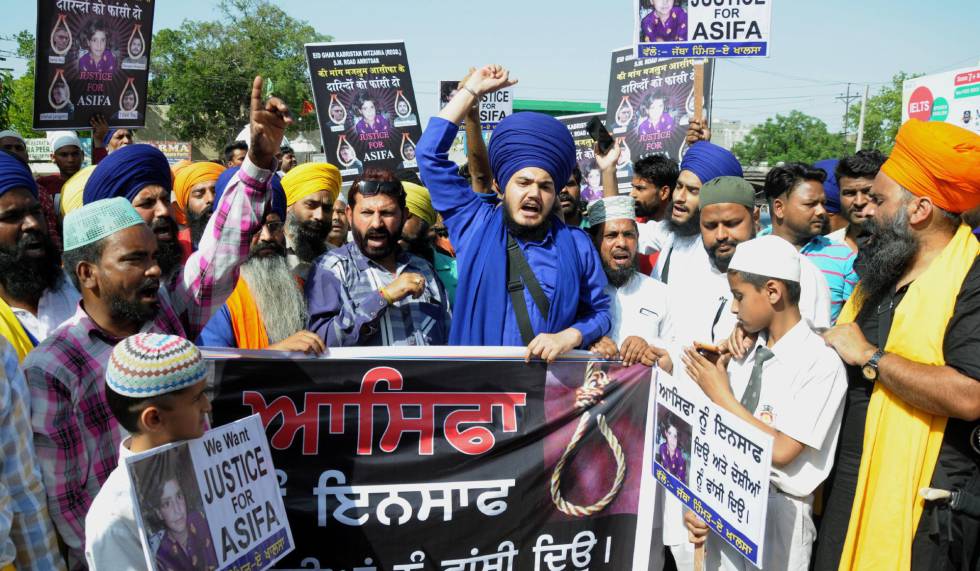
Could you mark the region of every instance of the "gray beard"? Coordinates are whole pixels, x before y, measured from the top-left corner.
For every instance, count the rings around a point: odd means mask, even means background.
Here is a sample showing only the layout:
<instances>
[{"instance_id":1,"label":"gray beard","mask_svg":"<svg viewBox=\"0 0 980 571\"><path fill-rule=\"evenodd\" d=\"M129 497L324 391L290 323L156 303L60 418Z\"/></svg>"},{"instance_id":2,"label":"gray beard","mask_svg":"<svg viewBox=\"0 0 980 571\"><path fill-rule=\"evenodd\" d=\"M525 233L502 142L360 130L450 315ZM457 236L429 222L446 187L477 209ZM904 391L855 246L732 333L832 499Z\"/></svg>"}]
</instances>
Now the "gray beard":
<instances>
[{"instance_id":1,"label":"gray beard","mask_svg":"<svg viewBox=\"0 0 980 571\"><path fill-rule=\"evenodd\" d=\"M278 343L306 328L308 314L304 296L289 268L284 256L274 255L263 257L251 257L241 268L241 276L245 281L257 305L270 345Z\"/></svg>"}]
</instances>

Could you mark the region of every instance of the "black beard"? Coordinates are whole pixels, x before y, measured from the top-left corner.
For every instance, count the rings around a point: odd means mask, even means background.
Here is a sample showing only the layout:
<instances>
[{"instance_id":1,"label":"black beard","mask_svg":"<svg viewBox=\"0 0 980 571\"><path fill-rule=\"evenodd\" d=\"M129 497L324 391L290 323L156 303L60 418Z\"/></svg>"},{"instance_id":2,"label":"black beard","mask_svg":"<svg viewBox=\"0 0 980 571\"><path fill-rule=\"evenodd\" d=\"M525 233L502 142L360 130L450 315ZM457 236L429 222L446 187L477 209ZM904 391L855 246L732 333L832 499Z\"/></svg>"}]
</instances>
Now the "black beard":
<instances>
[{"instance_id":1,"label":"black beard","mask_svg":"<svg viewBox=\"0 0 980 571\"><path fill-rule=\"evenodd\" d=\"M192 243L195 248L198 246L213 212L212 208L209 207L197 214L188 211L187 216L188 227L190 230Z\"/></svg>"},{"instance_id":2,"label":"black beard","mask_svg":"<svg viewBox=\"0 0 980 571\"><path fill-rule=\"evenodd\" d=\"M503 208L506 225L510 235L517 239L529 242L539 242L543 240L547 234L550 228L550 217L546 216L542 222L535 226L526 226L518 224L511 216L510 212L506 203L500 206ZM559 203L556 200L556 207Z\"/></svg>"},{"instance_id":3,"label":"black beard","mask_svg":"<svg viewBox=\"0 0 980 571\"><path fill-rule=\"evenodd\" d=\"M45 290L54 288L62 278L60 254L55 248L47 234L40 232L28 232L23 234L15 248L0 247L0 283L11 297L17 300L26 300L39 299ZM40 258L35 258L25 255L26 247L41 244L44 249L44 255Z\"/></svg>"},{"instance_id":4,"label":"black beard","mask_svg":"<svg viewBox=\"0 0 980 571\"><path fill-rule=\"evenodd\" d=\"M159 304L155 304L147 306L138 301L126 299L116 294L111 294L107 296L109 312L113 320L141 326L155 318L159 312ZM152 279L146 279L139 287L138 291L152 288L159 289L159 281Z\"/></svg>"},{"instance_id":5,"label":"black beard","mask_svg":"<svg viewBox=\"0 0 980 571\"><path fill-rule=\"evenodd\" d=\"M326 239L332 226L328 223L312 220L300 222L290 213L287 217L287 236L291 236L292 242L291 247L295 255L304 262L311 262L324 253L327 249Z\"/></svg>"},{"instance_id":6,"label":"black beard","mask_svg":"<svg viewBox=\"0 0 980 571\"><path fill-rule=\"evenodd\" d=\"M639 202L635 203L634 211L637 217L648 219L652 219L657 211L648 209L644 205Z\"/></svg>"},{"instance_id":7,"label":"black beard","mask_svg":"<svg viewBox=\"0 0 980 571\"><path fill-rule=\"evenodd\" d=\"M668 219L668 227L675 235L684 237L696 235L696 234L700 233L700 211L698 210L685 222L681 224L674 222L672 217Z\"/></svg>"},{"instance_id":8,"label":"black beard","mask_svg":"<svg viewBox=\"0 0 980 571\"><path fill-rule=\"evenodd\" d=\"M169 218L158 218L154 220L150 227L155 234L157 230L165 229L170 232L172 239L168 241L157 240L157 262L160 267L164 281L167 281L181 265L183 261L183 252L177 239L178 231L178 227L176 223L173 219Z\"/></svg>"},{"instance_id":9,"label":"black beard","mask_svg":"<svg viewBox=\"0 0 980 571\"><path fill-rule=\"evenodd\" d=\"M375 229L368 230L367 234L361 234L357 228L352 227L353 241L364 255L370 259L375 260L383 259L400 249L398 242L401 238L401 232L394 234L389 233L386 229L375 230ZM385 240L385 244L382 248L374 250L369 250L367 244L368 238L379 238Z\"/></svg>"},{"instance_id":10,"label":"black beard","mask_svg":"<svg viewBox=\"0 0 980 571\"><path fill-rule=\"evenodd\" d=\"M619 268L613 269L604 264L603 265L603 269L609 283L614 287L619 288L625 285L630 279L635 271L633 267Z\"/></svg>"},{"instance_id":11,"label":"black beard","mask_svg":"<svg viewBox=\"0 0 980 571\"><path fill-rule=\"evenodd\" d=\"M910 229L907 214L902 209L892 221L881 221L876 218L871 218L866 221L862 230L870 233L870 237L861 241L857 264L861 266L861 287L864 297L862 311L874 311L881 302L894 288L918 250L919 241Z\"/></svg>"},{"instance_id":12,"label":"black beard","mask_svg":"<svg viewBox=\"0 0 980 571\"><path fill-rule=\"evenodd\" d=\"M713 264L720 272L725 273L727 272L732 258L734 254L734 250L727 258L718 258L716 251L721 244L717 244L714 248L708 250L708 254L710 259Z\"/></svg>"}]
</instances>

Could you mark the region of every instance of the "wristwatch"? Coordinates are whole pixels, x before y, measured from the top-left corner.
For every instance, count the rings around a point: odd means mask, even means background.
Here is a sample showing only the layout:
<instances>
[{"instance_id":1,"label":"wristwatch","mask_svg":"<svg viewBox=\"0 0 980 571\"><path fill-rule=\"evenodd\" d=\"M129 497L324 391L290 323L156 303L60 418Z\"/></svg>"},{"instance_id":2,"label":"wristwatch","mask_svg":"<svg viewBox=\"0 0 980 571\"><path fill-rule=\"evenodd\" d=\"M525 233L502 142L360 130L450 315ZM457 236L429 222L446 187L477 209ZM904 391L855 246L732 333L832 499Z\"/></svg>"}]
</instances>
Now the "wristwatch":
<instances>
[{"instance_id":1,"label":"wristwatch","mask_svg":"<svg viewBox=\"0 0 980 571\"><path fill-rule=\"evenodd\" d=\"M872 382L876 381L879 376L879 371L878 364L885 352L881 349L877 349L868 362L863 365L861 369L862 375L867 381Z\"/></svg>"}]
</instances>

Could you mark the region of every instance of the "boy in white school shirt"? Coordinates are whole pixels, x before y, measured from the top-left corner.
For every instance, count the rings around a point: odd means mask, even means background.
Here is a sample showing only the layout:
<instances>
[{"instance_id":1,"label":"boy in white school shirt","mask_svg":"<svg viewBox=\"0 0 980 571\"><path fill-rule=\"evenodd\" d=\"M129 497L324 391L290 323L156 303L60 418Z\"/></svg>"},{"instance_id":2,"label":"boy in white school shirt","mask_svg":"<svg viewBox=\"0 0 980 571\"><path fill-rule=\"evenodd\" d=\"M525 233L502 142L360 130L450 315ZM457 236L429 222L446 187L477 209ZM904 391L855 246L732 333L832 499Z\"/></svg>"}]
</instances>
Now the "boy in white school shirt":
<instances>
[{"instance_id":1,"label":"boy in white school shirt","mask_svg":"<svg viewBox=\"0 0 980 571\"><path fill-rule=\"evenodd\" d=\"M139 333L123 340L113 348L106 370L106 400L114 416L131 435L121 443L119 461L94 500L86 516L85 527L85 555L89 570L140 571L147 569L131 496L132 484L125 462L127 457L173 442L202 437L207 428L207 415L212 408L205 392L209 374L200 352L192 342L177 336L151 333ZM208 551L211 560L215 556L209 533L206 538L186 543L191 554ZM206 564L209 560L206 556L200 564L188 568L212 569L217 566Z\"/></svg>"},{"instance_id":2,"label":"boy in white school shirt","mask_svg":"<svg viewBox=\"0 0 980 571\"><path fill-rule=\"evenodd\" d=\"M800 261L798 252L789 243L774 236L764 236L739 244L728 268L728 279L734 298L732 309L746 333L758 333L756 344L741 362L724 355L715 364L689 347L682 358L688 373L713 402L774 437L762 570L808 570L815 533L812 517L813 492L830 473L842 417L847 384L845 367L837 355L800 317ZM719 538L709 535L707 525L690 511L684 517L694 544L707 543L705 569L752 569L751 565Z\"/></svg>"}]
</instances>

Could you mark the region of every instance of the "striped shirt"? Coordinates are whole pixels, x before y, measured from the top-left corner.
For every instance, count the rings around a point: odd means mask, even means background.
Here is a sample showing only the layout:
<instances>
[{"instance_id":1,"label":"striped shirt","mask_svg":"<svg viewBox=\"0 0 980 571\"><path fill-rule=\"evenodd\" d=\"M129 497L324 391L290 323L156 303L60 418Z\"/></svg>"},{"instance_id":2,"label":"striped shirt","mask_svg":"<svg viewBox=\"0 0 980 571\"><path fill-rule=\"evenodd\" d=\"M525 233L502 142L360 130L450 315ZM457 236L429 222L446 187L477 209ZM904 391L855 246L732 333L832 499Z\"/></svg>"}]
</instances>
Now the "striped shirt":
<instances>
[{"instance_id":1,"label":"striped shirt","mask_svg":"<svg viewBox=\"0 0 980 571\"><path fill-rule=\"evenodd\" d=\"M835 322L844 304L848 300L859 280L858 276L854 269L856 254L844 243L832 241L827 236L817 236L802 248L801 252L822 271L830 289L831 303L831 321Z\"/></svg>"},{"instance_id":2,"label":"striped shirt","mask_svg":"<svg viewBox=\"0 0 980 571\"><path fill-rule=\"evenodd\" d=\"M0 381L0 567L12 564L19 570L36 570L64 569L64 563L59 555L56 535L49 516L40 470L35 460L34 448L31 439L26 437L31 431L28 403L28 390L24 376L20 369L17 354L5 339L0 338L0 358L3 362Z\"/></svg>"},{"instance_id":3,"label":"striped shirt","mask_svg":"<svg viewBox=\"0 0 980 571\"><path fill-rule=\"evenodd\" d=\"M403 252L398 255L396 272L392 273L365 256L354 242L328 252L319 258L310 272L306 285L306 290L309 312L309 329L318 334L329 347L356 346L431 345L446 345L449 339L450 313L447 293L431 264L419 257ZM417 273L426 279L425 289L418 299L408 296L392 305L388 304L378 290L389 285L404 272Z\"/></svg>"},{"instance_id":4,"label":"striped shirt","mask_svg":"<svg viewBox=\"0 0 980 571\"><path fill-rule=\"evenodd\" d=\"M58 328L25 359L24 368L31 393L31 419L35 446L48 498L48 507L58 533L69 550L69 568L84 569L84 519L93 499L116 465L123 431L109 410L104 393L104 373L109 354L119 339L108 334L91 319L80 304L74 316ZM198 249L188 260L174 280L160 290L160 311L153 321L144 325L140 331L178 335L193 339L234 289L238 276L238 267L247 258L252 234L260 229L265 203L265 190L272 172L258 168L247 159L210 221Z\"/></svg>"}]
</instances>

